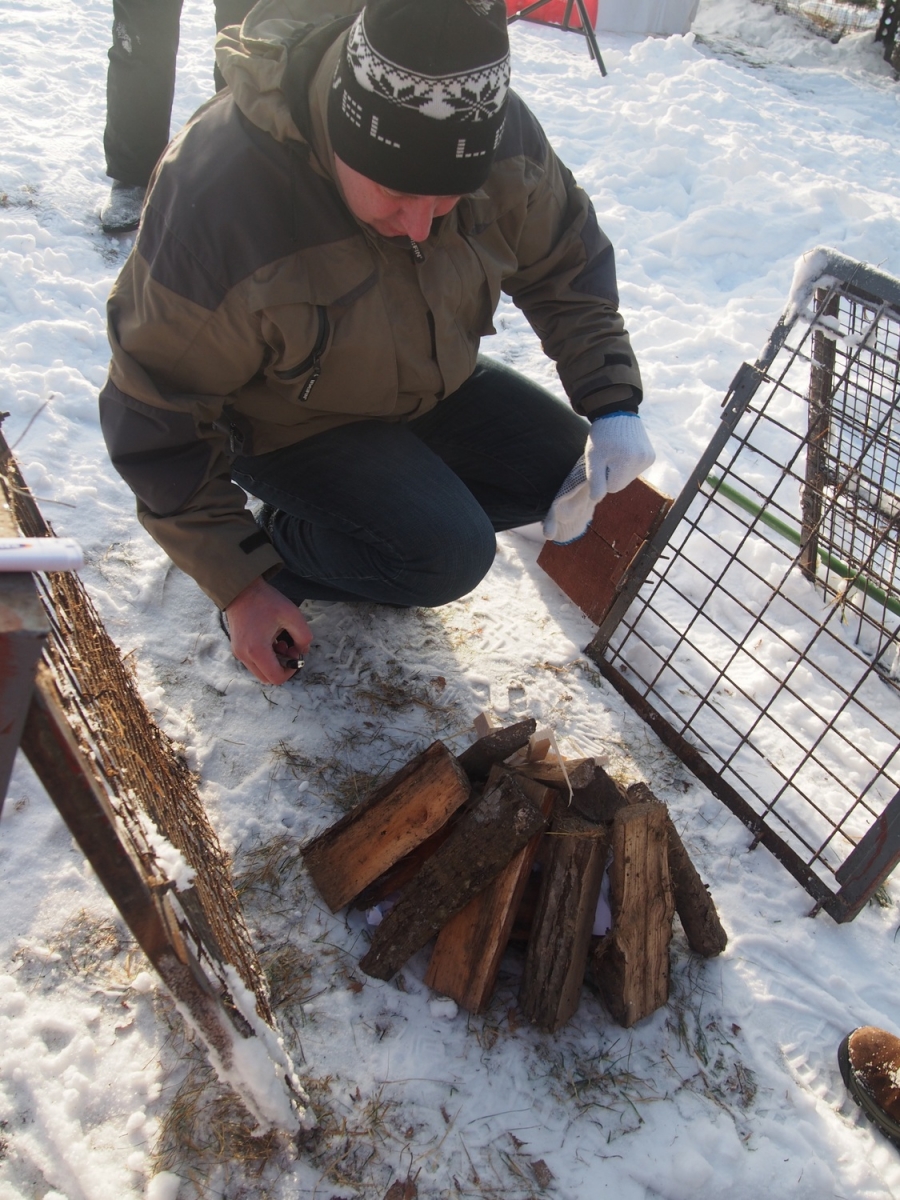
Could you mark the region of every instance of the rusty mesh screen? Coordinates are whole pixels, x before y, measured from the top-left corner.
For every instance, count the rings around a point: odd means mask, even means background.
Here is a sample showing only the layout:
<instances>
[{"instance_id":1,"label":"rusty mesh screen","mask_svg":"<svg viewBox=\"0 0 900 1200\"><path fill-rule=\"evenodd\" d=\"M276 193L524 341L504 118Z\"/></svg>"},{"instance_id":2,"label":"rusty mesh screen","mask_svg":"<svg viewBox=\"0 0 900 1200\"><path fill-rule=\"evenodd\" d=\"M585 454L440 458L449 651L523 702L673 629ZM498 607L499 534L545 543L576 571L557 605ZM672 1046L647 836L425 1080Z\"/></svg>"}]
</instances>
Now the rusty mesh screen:
<instances>
[{"instance_id":1,"label":"rusty mesh screen","mask_svg":"<svg viewBox=\"0 0 900 1200\"><path fill-rule=\"evenodd\" d=\"M839 921L851 918L900 858L900 576L898 565L900 505L900 283L866 269L840 259L842 278L823 276L810 299L814 312L781 319L758 363L740 370L725 401L722 427L675 506L627 600L591 647L607 674L683 758Z\"/></svg>"},{"instance_id":2,"label":"rusty mesh screen","mask_svg":"<svg viewBox=\"0 0 900 1200\"><path fill-rule=\"evenodd\" d=\"M163 875L139 814L147 814L167 840L181 852L196 874L192 888L176 893L183 913L182 930L200 958L215 975L222 960L234 966L256 999L257 1012L271 1024L272 1017L264 975L245 923L231 877L230 865L199 798L194 777L145 707L132 678L77 575L68 571L34 575L52 628L44 656L52 673L70 726L118 816L131 851L141 864L147 881L158 885ZM0 433L0 485L24 536L52 536L52 530L42 515Z\"/></svg>"}]
</instances>

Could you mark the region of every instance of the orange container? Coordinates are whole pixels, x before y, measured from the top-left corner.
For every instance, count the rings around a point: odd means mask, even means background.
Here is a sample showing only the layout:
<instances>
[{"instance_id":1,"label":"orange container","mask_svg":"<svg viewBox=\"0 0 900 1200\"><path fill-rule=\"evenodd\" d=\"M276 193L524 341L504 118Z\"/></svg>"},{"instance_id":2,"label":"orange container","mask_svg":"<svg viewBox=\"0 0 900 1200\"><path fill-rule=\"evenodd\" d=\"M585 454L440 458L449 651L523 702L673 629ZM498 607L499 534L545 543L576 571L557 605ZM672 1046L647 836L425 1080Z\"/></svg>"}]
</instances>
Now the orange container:
<instances>
[{"instance_id":1,"label":"orange container","mask_svg":"<svg viewBox=\"0 0 900 1200\"><path fill-rule=\"evenodd\" d=\"M579 9L573 0L568 22L564 25L568 0L548 0L541 7L523 19L539 23L580 31L582 27ZM505 0L508 13L511 17L528 6L534 0ZM585 8L592 26L596 25L598 9L598 0L585 0Z\"/></svg>"}]
</instances>

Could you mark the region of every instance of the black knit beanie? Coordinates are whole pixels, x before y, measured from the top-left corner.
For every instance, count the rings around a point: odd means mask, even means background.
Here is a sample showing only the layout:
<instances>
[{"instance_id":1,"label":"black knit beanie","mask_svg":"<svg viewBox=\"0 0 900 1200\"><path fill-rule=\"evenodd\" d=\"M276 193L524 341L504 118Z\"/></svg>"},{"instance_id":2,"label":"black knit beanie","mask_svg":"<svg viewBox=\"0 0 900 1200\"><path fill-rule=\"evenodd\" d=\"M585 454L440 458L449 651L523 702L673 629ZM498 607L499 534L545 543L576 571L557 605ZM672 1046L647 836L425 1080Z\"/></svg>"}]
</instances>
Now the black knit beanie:
<instances>
[{"instance_id":1,"label":"black knit beanie","mask_svg":"<svg viewBox=\"0 0 900 1200\"><path fill-rule=\"evenodd\" d=\"M503 128L509 84L509 51L504 0L370 0L347 32L329 96L328 125L334 151L348 166L387 188L412 195L459 195L477 190L487 178Z\"/></svg>"}]
</instances>

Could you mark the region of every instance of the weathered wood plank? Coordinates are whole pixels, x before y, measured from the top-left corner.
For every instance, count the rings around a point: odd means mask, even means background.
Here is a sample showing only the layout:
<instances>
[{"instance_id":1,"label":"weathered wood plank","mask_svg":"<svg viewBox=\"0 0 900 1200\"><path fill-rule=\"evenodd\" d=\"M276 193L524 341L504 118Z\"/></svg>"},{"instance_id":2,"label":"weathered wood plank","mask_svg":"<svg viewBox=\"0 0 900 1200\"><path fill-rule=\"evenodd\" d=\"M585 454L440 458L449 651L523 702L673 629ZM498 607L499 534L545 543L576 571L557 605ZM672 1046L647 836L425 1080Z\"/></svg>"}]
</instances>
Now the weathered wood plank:
<instances>
[{"instance_id":1,"label":"weathered wood plank","mask_svg":"<svg viewBox=\"0 0 900 1200\"><path fill-rule=\"evenodd\" d=\"M525 1016L547 1031L555 1031L573 1015L579 1003L600 887L609 847L608 831L569 811L559 810L546 837L541 889L527 951L519 1002Z\"/></svg>"},{"instance_id":2,"label":"weathered wood plank","mask_svg":"<svg viewBox=\"0 0 900 1200\"><path fill-rule=\"evenodd\" d=\"M598 951L592 955L592 973L613 1018L622 1025L629 1028L667 1002L669 983L669 954L674 906L668 863L667 810L660 803L640 803L622 808L615 816L612 827L612 861L610 870L611 934L600 943L601 959Z\"/></svg>"},{"instance_id":3,"label":"weathered wood plank","mask_svg":"<svg viewBox=\"0 0 900 1200\"><path fill-rule=\"evenodd\" d=\"M313 840L302 851L304 861L320 893L333 912L348 903L414 848L434 834L467 799L470 793L469 781L456 759L441 742L436 742L374 791L363 803Z\"/></svg>"},{"instance_id":4,"label":"weathered wood plank","mask_svg":"<svg viewBox=\"0 0 900 1200\"><path fill-rule=\"evenodd\" d=\"M492 767L501 763L517 750L526 745L536 729L536 722L532 717L510 726L491 732L479 739L459 755L459 764L471 780L478 781L486 779Z\"/></svg>"},{"instance_id":5,"label":"weathered wood plank","mask_svg":"<svg viewBox=\"0 0 900 1200\"><path fill-rule=\"evenodd\" d=\"M719 918L715 904L706 885L697 871L667 810L668 861L675 906L691 950L705 957L713 957L723 952L727 945L727 934ZM628 803L661 803L645 783L633 783L627 788Z\"/></svg>"},{"instance_id":6,"label":"weathered wood plank","mask_svg":"<svg viewBox=\"0 0 900 1200\"><path fill-rule=\"evenodd\" d=\"M444 926L438 936L424 981L436 991L451 998L470 1012L479 1012L487 1005L494 990L501 963L542 836L539 831L514 857L486 889L476 896ZM519 786L548 819L551 815L556 797L554 790L529 779L518 779Z\"/></svg>"},{"instance_id":7,"label":"weathered wood plank","mask_svg":"<svg viewBox=\"0 0 900 1200\"><path fill-rule=\"evenodd\" d=\"M494 767L483 795L463 817L442 847L429 859L403 892L397 904L375 931L370 949L360 963L361 969L374 978L388 979L458 912L496 877L523 846L546 826L546 819L509 773Z\"/></svg>"}]
</instances>

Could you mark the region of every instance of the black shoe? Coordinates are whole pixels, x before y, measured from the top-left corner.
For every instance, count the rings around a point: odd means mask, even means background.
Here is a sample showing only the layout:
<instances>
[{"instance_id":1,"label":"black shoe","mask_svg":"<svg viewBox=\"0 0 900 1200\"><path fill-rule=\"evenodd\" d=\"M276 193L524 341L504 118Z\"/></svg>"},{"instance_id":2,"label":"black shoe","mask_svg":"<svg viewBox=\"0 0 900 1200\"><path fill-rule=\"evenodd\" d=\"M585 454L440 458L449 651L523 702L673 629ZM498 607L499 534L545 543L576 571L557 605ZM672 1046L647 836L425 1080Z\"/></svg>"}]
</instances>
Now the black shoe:
<instances>
[{"instance_id":1,"label":"black shoe","mask_svg":"<svg viewBox=\"0 0 900 1200\"><path fill-rule=\"evenodd\" d=\"M118 181L114 181L107 201L100 213L100 224L105 233L125 232L135 229L139 224L147 187L136 185L129 185Z\"/></svg>"}]
</instances>

